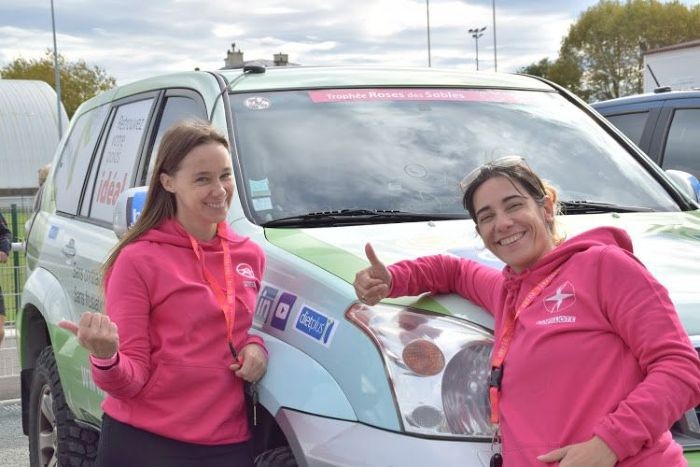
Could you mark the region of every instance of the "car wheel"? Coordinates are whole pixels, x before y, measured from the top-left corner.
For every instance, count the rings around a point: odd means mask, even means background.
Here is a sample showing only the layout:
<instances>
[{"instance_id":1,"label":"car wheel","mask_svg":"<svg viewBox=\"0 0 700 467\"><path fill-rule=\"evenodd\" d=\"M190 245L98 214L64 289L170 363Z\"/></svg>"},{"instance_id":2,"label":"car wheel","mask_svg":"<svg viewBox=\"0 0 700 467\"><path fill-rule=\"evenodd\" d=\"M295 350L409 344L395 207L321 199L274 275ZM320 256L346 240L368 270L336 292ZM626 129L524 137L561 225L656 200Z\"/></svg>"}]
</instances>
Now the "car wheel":
<instances>
[{"instance_id":1,"label":"car wheel","mask_svg":"<svg viewBox=\"0 0 700 467\"><path fill-rule=\"evenodd\" d=\"M286 447L280 447L263 452L255 460L255 467L298 467L290 448L285 446Z\"/></svg>"},{"instance_id":2,"label":"car wheel","mask_svg":"<svg viewBox=\"0 0 700 467\"><path fill-rule=\"evenodd\" d=\"M72 413L66 403L54 355L51 347L47 347L38 356L34 370L29 402L29 448L30 466L35 467L88 467L95 463L99 436L96 431L79 426L74 422Z\"/></svg>"}]
</instances>

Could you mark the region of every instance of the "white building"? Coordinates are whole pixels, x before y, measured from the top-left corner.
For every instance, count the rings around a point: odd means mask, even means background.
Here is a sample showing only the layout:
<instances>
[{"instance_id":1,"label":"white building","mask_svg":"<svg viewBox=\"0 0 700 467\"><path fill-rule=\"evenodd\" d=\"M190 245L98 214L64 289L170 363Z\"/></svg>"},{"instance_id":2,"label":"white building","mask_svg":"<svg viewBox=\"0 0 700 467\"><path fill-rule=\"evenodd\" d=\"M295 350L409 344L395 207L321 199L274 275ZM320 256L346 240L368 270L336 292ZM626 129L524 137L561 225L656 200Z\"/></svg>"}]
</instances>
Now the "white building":
<instances>
[{"instance_id":1,"label":"white building","mask_svg":"<svg viewBox=\"0 0 700 467\"><path fill-rule=\"evenodd\" d=\"M59 139L56 94L48 84L42 81L28 80L0 79L0 206L6 206L22 198L30 198L38 188L37 170L42 166L52 161ZM64 133L68 126L68 120L65 110L61 108L62 125Z\"/></svg>"},{"instance_id":2,"label":"white building","mask_svg":"<svg viewBox=\"0 0 700 467\"><path fill-rule=\"evenodd\" d=\"M644 55L644 92L652 92L655 88L668 86L675 90L689 90L695 88L700 88L700 39L690 42L682 43L647 51Z\"/></svg>"}]
</instances>

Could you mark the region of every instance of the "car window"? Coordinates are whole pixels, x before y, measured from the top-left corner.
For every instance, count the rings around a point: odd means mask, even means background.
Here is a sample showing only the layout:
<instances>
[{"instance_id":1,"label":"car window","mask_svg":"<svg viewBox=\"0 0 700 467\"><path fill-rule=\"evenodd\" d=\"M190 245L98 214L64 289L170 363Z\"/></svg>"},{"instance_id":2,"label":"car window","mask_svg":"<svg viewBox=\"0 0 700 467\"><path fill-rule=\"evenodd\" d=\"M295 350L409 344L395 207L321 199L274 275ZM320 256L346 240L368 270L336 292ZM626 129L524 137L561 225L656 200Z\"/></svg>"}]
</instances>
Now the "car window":
<instances>
[{"instance_id":1,"label":"car window","mask_svg":"<svg viewBox=\"0 0 700 467\"><path fill-rule=\"evenodd\" d=\"M700 109L678 109L674 113L667 139L664 152L663 165L664 169L675 169L684 171L700 177Z\"/></svg>"},{"instance_id":2,"label":"car window","mask_svg":"<svg viewBox=\"0 0 700 467\"><path fill-rule=\"evenodd\" d=\"M638 112L634 113L629 113L617 115L610 115L606 117L610 122L627 136L631 140L636 144L639 145L648 117L649 112Z\"/></svg>"},{"instance_id":3,"label":"car window","mask_svg":"<svg viewBox=\"0 0 700 467\"><path fill-rule=\"evenodd\" d=\"M591 200L661 210L679 210L678 206L645 169L598 124L580 109L557 94L548 92L460 89L334 89L330 90L232 94L237 148L244 180L244 194L255 221L262 223L279 218L309 213L349 209L401 210L416 213L463 214L458 184L463 175L484 162L512 154L523 156L534 169L557 187L561 200Z\"/></svg>"},{"instance_id":4,"label":"car window","mask_svg":"<svg viewBox=\"0 0 700 467\"><path fill-rule=\"evenodd\" d=\"M180 121L188 119L194 119L207 120L207 116L203 104L189 97L181 96L172 96L166 98L163 112L158 127L154 143L147 162L148 170L143 176L140 182L141 187L146 185L151 176L155 163L158 148L163 135L171 126Z\"/></svg>"},{"instance_id":5,"label":"car window","mask_svg":"<svg viewBox=\"0 0 700 467\"><path fill-rule=\"evenodd\" d=\"M119 195L123 191L130 185L133 173L136 167L140 147L154 98L150 98L125 104L118 107L112 120L102 154L93 190L90 213L90 217L97 220L112 223L114 206Z\"/></svg>"},{"instance_id":6,"label":"car window","mask_svg":"<svg viewBox=\"0 0 700 467\"><path fill-rule=\"evenodd\" d=\"M55 170L53 187L55 191L56 207L57 211L73 215L76 214L82 193L87 171L94 152L95 145L110 107L105 105L98 107L79 116L72 128L71 132L67 139L60 159Z\"/></svg>"}]
</instances>

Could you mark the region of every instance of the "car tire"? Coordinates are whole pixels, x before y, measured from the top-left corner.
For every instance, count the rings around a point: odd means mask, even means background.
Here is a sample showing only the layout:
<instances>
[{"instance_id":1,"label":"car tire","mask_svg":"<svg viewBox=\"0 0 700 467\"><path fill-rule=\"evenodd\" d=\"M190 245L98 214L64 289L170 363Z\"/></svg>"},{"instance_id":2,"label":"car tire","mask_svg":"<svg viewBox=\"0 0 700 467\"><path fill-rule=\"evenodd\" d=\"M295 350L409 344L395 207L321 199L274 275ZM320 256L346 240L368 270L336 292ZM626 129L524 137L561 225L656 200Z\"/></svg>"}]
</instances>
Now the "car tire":
<instances>
[{"instance_id":1,"label":"car tire","mask_svg":"<svg viewBox=\"0 0 700 467\"><path fill-rule=\"evenodd\" d=\"M255 467L297 467L297 463L290 448L286 446L280 447L269 450L262 453L255 459Z\"/></svg>"},{"instance_id":2,"label":"car tire","mask_svg":"<svg viewBox=\"0 0 700 467\"><path fill-rule=\"evenodd\" d=\"M88 467L95 464L99 436L97 431L77 425L66 402L59 376L56 361L51 347L47 347L40 354L36 361L30 390L29 409L29 448L30 466L35 467Z\"/></svg>"}]
</instances>

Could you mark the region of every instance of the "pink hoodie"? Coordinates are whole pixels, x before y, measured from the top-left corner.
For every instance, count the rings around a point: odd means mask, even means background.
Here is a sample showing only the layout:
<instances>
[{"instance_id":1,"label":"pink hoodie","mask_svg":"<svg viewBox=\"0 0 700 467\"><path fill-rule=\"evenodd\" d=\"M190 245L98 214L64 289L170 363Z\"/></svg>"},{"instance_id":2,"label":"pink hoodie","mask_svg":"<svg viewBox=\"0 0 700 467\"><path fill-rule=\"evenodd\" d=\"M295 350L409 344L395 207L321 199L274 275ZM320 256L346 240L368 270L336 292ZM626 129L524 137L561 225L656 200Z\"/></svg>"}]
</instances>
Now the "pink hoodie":
<instances>
[{"instance_id":1,"label":"pink hoodie","mask_svg":"<svg viewBox=\"0 0 700 467\"><path fill-rule=\"evenodd\" d=\"M92 369L94 382L108 394L102 405L103 410L117 420L162 436L186 442L211 445L241 442L249 438L242 382L228 367L233 361L227 343L225 318L194 254L188 235L177 221L169 219L124 248L108 274L106 285L106 313L118 325L120 340L118 365L108 370ZM249 334L257 295L264 268L264 254L258 245L227 228L225 235L230 245L233 262L236 300L234 324L234 340L237 351L251 342L265 347L261 338ZM199 242L203 250L207 267L225 289L223 258L220 237L215 237L211 242Z\"/></svg>"},{"instance_id":2,"label":"pink hoodie","mask_svg":"<svg viewBox=\"0 0 700 467\"><path fill-rule=\"evenodd\" d=\"M613 228L598 228L572 238L544 256L531 268L516 274L507 266L502 273L472 261L441 255L400 262L389 267L393 280L392 296L416 295L428 291L435 293L458 293L494 314L496 333L499 337L504 313L513 311L533 287L560 265L561 269L555 278L520 316L504 366L501 406L504 463L510 466L543 466L537 456L566 445L584 442L596 434L616 453L620 466L665 467L686 465L680 446L672 440L669 428L684 412L700 403L700 367L697 354L682 326L666 291L632 254L632 244L626 232Z\"/></svg>"}]
</instances>

